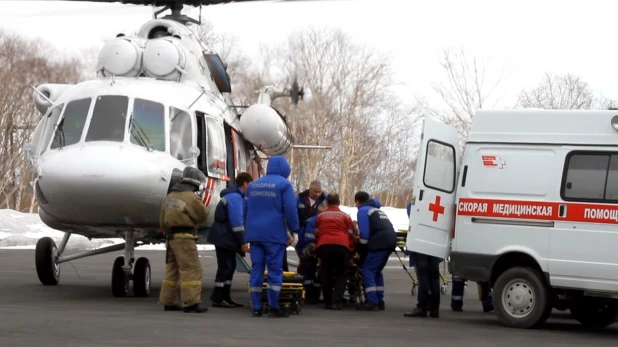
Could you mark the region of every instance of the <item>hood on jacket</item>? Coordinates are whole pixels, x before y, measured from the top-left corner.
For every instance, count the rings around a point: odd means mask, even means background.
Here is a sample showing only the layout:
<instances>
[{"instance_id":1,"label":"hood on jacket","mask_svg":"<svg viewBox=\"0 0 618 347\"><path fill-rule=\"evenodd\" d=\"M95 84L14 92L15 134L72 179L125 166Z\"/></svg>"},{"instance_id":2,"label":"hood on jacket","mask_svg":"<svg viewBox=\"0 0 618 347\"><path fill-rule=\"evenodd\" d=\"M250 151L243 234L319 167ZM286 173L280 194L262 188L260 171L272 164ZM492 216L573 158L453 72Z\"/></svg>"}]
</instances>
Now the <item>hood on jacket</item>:
<instances>
[{"instance_id":1,"label":"hood on jacket","mask_svg":"<svg viewBox=\"0 0 618 347\"><path fill-rule=\"evenodd\" d=\"M365 206L369 206L374 207L379 209L381 207L380 202L376 199L374 198L370 198L370 199L363 203L362 203L360 207Z\"/></svg>"},{"instance_id":2,"label":"hood on jacket","mask_svg":"<svg viewBox=\"0 0 618 347\"><path fill-rule=\"evenodd\" d=\"M375 207L379 209L380 207L381 209L381 204L379 200L377 198L373 198L369 200L373 200L375 204Z\"/></svg>"},{"instance_id":3,"label":"hood on jacket","mask_svg":"<svg viewBox=\"0 0 618 347\"><path fill-rule=\"evenodd\" d=\"M235 186L233 186L226 188L220 192L220 196L221 198L228 194L237 192L238 193L242 195L240 196L244 196L244 195L240 189L238 188L240 187L233 185Z\"/></svg>"},{"instance_id":4,"label":"hood on jacket","mask_svg":"<svg viewBox=\"0 0 618 347\"><path fill-rule=\"evenodd\" d=\"M266 173L269 174L274 174L279 175L287 179L291 173L291 169L285 157L281 156L272 156L268 161Z\"/></svg>"}]
</instances>

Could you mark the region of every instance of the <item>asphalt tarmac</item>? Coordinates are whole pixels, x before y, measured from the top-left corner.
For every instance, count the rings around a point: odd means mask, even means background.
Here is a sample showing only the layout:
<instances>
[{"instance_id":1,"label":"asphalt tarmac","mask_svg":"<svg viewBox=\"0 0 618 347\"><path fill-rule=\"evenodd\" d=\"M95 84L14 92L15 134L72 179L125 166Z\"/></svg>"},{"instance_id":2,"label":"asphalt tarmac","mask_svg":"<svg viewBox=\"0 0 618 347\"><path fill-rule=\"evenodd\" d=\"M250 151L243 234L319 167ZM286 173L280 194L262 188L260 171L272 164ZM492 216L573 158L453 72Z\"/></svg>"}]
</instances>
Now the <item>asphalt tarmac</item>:
<instances>
[{"instance_id":1,"label":"asphalt tarmac","mask_svg":"<svg viewBox=\"0 0 618 347\"><path fill-rule=\"evenodd\" d=\"M556 311L541 330L521 330L503 327L493 313L483 313L477 297L476 285L472 284L466 292L464 308L465 312L459 313L450 311L450 284L447 295L442 296L440 318L406 318L401 315L414 307L417 297L410 294L411 280L394 259L385 271L386 283L386 311L359 312L350 307L340 311L327 311L318 306L305 305L302 312L287 319L253 318L249 307L232 309L212 308L205 314L186 314L182 312L165 312L157 303L164 267L164 251L141 251L137 249L135 257L146 256L151 260L153 278L150 298L114 298L110 292L112 262L121 252L81 259L61 265L61 283L57 286L43 286L36 276L33 250L0 250L0 346L274 346L476 346L615 346L618 339L618 324L600 330L586 330L566 313ZM204 270L203 300L207 304L214 280L217 263L213 252L200 252ZM248 274L236 273L231 296L237 301L249 305L247 289Z\"/></svg>"}]
</instances>

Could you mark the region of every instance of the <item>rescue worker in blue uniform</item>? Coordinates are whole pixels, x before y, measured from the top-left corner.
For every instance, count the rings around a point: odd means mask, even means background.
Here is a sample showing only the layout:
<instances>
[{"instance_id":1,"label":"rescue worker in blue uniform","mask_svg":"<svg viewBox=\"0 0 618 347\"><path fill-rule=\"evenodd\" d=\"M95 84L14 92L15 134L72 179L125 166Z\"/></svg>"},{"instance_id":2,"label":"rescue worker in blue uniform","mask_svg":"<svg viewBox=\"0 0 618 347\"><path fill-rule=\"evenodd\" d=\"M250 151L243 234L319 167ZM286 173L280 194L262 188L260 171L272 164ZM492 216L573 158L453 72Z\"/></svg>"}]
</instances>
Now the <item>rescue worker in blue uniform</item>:
<instances>
[{"instance_id":1,"label":"rescue worker in blue uniform","mask_svg":"<svg viewBox=\"0 0 618 347\"><path fill-rule=\"evenodd\" d=\"M456 276L452 276L452 282L451 305L452 310L456 312L463 312L463 300L465 284L466 280ZM494 310L492 299L492 294L491 289L489 283L478 283L477 281L477 285L479 294L479 300L481 301L483 310L485 313L490 312Z\"/></svg>"},{"instance_id":2,"label":"rescue worker in blue uniform","mask_svg":"<svg viewBox=\"0 0 618 347\"><path fill-rule=\"evenodd\" d=\"M385 309L384 296L384 280L382 272L397 244L397 236L394 227L384 212L380 210L380 202L376 199L370 199L369 194L360 190L355 195L355 203L358 208L357 219L359 231L359 241L356 248L361 258L363 283L366 295L366 301L365 305L356 307L359 310L376 311Z\"/></svg>"},{"instance_id":3,"label":"rescue worker in blue uniform","mask_svg":"<svg viewBox=\"0 0 618 347\"><path fill-rule=\"evenodd\" d=\"M207 241L215 246L217 261L217 270L215 280L215 286L210 299L213 307L230 308L245 306L235 302L231 298L231 289L234 272L236 271L236 254L243 256L249 252L249 246L244 240L244 235L245 231L243 214L244 194L248 186L253 180L252 176L245 172L241 172L235 179L235 185L231 187L224 189L220 194L221 199L217 205L215 212L214 222L207 237Z\"/></svg>"},{"instance_id":4,"label":"rescue worker in blue uniform","mask_svg":"<svg viewBox=\"0 0 618 347\"><path fill-rule=\"evenodd\" d=\"M291 170L287 160L282 156L273 156L268 161L266 175L252 182L249 186L245 195L245 242L250 242L250 253L252 264L250 279L251 300L254 317L262 316L262 289L265 268L268 267L268 276L267 293L270 310L269 317L290 317L287 313L280 309L278 303L283 277L282 265L284 258L284 249L293 243L294 239L288 231L298 232L299 226L296 199L292 184L288 180Z\"/></svg>"},{"instance_id":5,"label":"rescue worker in blue uniform","mask_svg":"<svg viewBox=\"0 0 618 347\"><path fill-rule=\"evenodd\" d=\"M306 246L311 243L315 243L315 228L317 215L327 209L327 203L324 201L314 208L318 212L307 220L304 226L301 226L298 236L298 241L295 248L302 261L303 267L303 281L305 289L306 304L317 304L319 301L321 284L316 278L317 265L318 261L316 255L306 256L303 253Z\"/></svg>"}]
</instances>

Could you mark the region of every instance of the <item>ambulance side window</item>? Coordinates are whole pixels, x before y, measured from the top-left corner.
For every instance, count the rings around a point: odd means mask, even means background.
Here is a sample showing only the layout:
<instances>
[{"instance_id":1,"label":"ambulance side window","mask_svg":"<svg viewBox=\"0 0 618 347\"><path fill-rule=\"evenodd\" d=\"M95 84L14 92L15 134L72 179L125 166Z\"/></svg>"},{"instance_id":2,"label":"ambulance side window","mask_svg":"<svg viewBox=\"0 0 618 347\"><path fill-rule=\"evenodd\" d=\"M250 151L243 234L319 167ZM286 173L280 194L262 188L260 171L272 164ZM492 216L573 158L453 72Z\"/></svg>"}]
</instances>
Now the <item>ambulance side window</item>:
<instances>
[{"instance_id":1,"label":"ambulance side window","mask_svg":"<svg viewBox=\"0 0 618 347\"><path fill-rule=\"evenodd\" d=\"M605 195L605 200L614 200L614 201L618 200L618 155L614 154L611 157L607 179Z\"/></svg>"},{"instance_id":2,"label":"ambulance side window","mask_svg":"<svg viewBox=\"0 0 618 347\"><path fill-rule=\"evenodd\" d=\"M426 187L447 193L452 193L455 188L455 164L454 160L455 156L455 149L450 145L439 142L433 140L429 140L427 145L426 154L425 170L423 176L423 182Z\"/></svg>"},{"instance_id":3,"label":"ambulance side window","mask_svg":"<svg viewBox=\"0 0 618 347\"><path fill-rule=\"evenodd\" d=\"M565 176L562 187L562 198L566 200L594 200L596 201L613 198L605 197L605 188L607 182L609 188L610 184L617 183L618 174L615 170L618 168L618 164L614 163L614 169L611 182L608 176L608 170L610 170L610 155L598 153L583 153L572 153L567 156L565 168ZM616 187L612 194L616 195Z\"/></svg>"}]
</instances>

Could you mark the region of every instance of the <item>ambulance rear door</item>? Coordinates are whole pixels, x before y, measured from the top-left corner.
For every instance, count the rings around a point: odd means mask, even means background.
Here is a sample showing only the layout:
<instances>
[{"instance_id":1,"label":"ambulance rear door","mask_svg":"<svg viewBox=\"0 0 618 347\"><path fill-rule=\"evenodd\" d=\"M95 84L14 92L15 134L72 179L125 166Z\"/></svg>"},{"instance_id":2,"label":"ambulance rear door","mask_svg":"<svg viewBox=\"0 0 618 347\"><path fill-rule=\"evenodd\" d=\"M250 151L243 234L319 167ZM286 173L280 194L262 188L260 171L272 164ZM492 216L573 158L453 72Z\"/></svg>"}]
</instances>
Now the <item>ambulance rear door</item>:
<instances>
[{"instance_id":1,"label":"ambulance rear door","mask_svg":"<svg viewBox=\"0 0 618 347\"><path fill-rule=\"evenodd\" d=\"M460 161L459 137L456 129L433 118L423 118L421 140L414 180L414 204L411 209L409 224L410 228L406 246L411 251L443 258L448 256L450 249L451 234L456 211L455 207L456 187L458 168Z\"/></svg>"}]
</instances>

